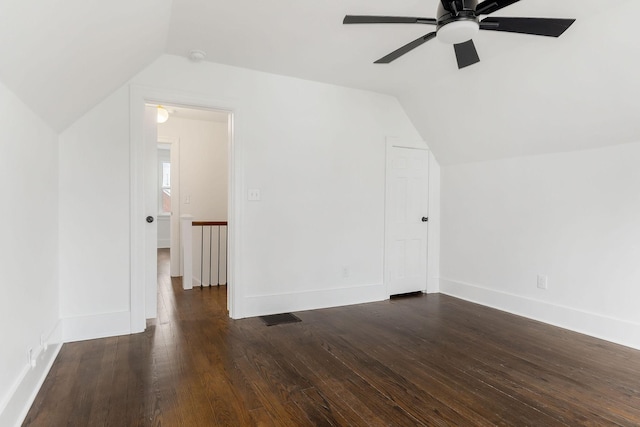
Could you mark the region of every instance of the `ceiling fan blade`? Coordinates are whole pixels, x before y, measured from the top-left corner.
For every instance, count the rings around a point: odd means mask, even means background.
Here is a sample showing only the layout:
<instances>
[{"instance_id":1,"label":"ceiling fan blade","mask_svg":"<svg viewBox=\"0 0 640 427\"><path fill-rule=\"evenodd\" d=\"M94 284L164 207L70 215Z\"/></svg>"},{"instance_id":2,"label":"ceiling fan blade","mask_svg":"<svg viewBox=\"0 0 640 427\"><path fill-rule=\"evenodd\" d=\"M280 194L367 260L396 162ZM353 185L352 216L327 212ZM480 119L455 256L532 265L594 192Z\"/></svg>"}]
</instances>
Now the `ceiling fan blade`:
<instances>
[{"instance_id":1,"label":"ceiling fan blade","mask_svg":"<svg viewBox=\"0 0 640 427\"><path fill-rule=\"evenodd\" d=\"M391 62L403 55L423 44L428 41L436 37L436 32L432 32L425 35L405 45L375 62L377 64L386 64Z\"/></svg>"},{"instance_id":2,"label":"ceiling fan blade","mask_svg":"<svg viewBox=\"0 0 640 427\"><path fill-rule=\"evenodd\" d=\"M520 0L487 0L480 3L476 6L476 15L486 15L490 14L510 5L519 1Z\"/></svg>"},{"instance_id":3,"label":"ceiling fan blade","mask_svg":"<svg viewBox=\"0 0 640 427\"><path fill-rule=\"evenodd\" d=\"M458 64L459 69L472 65L480 61L477 51L474 44L473 40L469 40L465 42L457 44L454 44L454 48Z\"/></svg>"},{"instance_id":4,"label":"ceiling fan blade","mask_svg":"<svg viewBox=\"0 0 640 427\"><path fill-rule=\"evenodd\" d=\"M500 31L554 37L558 37L564 33L575 21L575 19L534 18L518 18L496 17L488 17L480 22L480 28L484 30Z\"/></svg>"},{"instance_id":5,"label":"ceiling fan blade","mask_svg":"<svg viewBox=\"0 0 640 427\"><path fill-rule=\"evenodd\" d=\"M343 21L343 24L361 24L384 23L396 23L415 24L413 23L422 24L427 24L436 25L438 21L434 18L412 17L378 16L346 15Z\"/></svg>"}]
</instances>

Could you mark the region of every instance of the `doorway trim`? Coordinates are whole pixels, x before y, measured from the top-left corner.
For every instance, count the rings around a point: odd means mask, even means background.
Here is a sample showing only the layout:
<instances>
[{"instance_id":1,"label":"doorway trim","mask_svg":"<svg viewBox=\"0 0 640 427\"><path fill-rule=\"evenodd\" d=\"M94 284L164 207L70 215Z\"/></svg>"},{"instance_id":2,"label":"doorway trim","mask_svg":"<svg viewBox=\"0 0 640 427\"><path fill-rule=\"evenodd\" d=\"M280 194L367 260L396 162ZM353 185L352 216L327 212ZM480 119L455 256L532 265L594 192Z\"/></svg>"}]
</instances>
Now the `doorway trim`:
<instances>
[{"instance_id":1,"label":"doorway trim","mask_svg":"<svg viewBox=\"0 0 640 427\"><path fill-rule=\"evenodd\" d=\"M170 229L170 276L175 277L182 276L180 246L180 242L174 240L175 228L179 228L180 208L180 145L180 138L176 137L163 137L157 136L159 146L161 144L169 146L171 167L171 213L169 217Z\"/></svg>"},{"instance_id":2,"label":"doorway trim","mask_svg":"<svg viewBox=\"0 0 640 427\"><path fill-rule=\"evenodd\" d=\"M143 332L146 326L145 309L145 277L144 268L146 260L144 254L145 231L144 182L144 148L143 144L144 126L144 109L146 103L164 104L203 109L221 110L229 113L229 139L228 146L229 178L228 201L228 246L229 250L227 290L229 315L233 318L243 317L240 305L242 298L241 282L239 276L241 261L240 239L242 215L241 193L242 185L242 154L239 140L238 117L241 111L237 103L185 92L134 85L130 85L130 325L131 333Z\"/></svg>"}]
</instances>

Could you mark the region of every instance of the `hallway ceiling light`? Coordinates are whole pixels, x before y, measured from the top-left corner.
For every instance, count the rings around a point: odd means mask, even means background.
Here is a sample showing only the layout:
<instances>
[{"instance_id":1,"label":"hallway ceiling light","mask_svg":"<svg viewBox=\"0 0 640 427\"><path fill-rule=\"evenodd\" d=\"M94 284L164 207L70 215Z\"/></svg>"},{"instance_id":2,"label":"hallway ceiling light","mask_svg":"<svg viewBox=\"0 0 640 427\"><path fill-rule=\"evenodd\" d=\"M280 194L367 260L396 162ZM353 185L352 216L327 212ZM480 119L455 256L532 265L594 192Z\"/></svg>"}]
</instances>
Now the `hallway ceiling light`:
<instances>
[{"instance_id":1,"label":"hallway ceiling light","mask_svg":"<svg viewBox=\"0 0 640 427\"><path fill-rule=\"evenodd\" d=\"M158 105L157 110L157 123L164 123L168 120L169 116L169 112L163 107L160 105Z\"/></svg>"}]
</instances>

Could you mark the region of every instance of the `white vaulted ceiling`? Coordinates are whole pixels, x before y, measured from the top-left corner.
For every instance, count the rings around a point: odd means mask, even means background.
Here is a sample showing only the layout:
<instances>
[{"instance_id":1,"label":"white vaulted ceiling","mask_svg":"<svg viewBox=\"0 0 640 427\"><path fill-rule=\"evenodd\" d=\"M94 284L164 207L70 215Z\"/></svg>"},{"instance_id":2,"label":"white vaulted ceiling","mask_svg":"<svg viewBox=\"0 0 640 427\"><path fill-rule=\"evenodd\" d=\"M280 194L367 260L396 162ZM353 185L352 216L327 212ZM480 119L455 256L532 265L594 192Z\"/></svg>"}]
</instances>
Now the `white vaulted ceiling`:
<instances>
[{"instance_id":1,"label":"white vaulted ceiling","mask_svg":"<svg viewBox=\"0 0 640 427\"><path fill-rule=\"evenodd\" d=\"M107 1L85 0L0 0L0 80L15 92L19 97L56 130L61 131L165 51L170 16L171 0L111 0Z\"/></svg>"},{"instance_id":2,"label":"white vaulted ceiling","mask_svg":"<svg viewBox=\"0 0 640 427\"><path fill-rule=\"evenodd\" d=\"M163 53L186 56L191 49L205 50L208 61L391 94L398 98L420 133L444 164L579 149L640 140L640 121L635 118L640 110L640 84L635 80L640 71L640 27L635 22L640 13L640 2L633 0L522 0L494 15L573 18L578 20L560 39L484 31L474 39L482 62L458 71L452 47L433 40L388 65L373 65L373 61L435 28L427 25L341 25L344 14L368 14L434 17L439 0L268 0L174 0L98 1L0 0L0 79L56 130L64 130L86 111Z\"/></svg>"}]
</instances>

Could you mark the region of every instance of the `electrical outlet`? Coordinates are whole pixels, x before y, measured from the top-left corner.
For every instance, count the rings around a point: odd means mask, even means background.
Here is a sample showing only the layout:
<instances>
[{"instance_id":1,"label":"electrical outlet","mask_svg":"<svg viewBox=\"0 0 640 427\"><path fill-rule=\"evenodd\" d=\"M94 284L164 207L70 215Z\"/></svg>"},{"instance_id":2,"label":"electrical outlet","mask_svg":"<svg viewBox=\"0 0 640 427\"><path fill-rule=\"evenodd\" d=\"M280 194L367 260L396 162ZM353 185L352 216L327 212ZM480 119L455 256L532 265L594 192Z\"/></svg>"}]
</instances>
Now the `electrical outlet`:
<instances>
[{"instance_id":1,"label":"electrical outlet","mask_svg":"<svg viewBox=\"0 0 640 427\"><path fill-rule=\"evenodd\" d=\"M344 266L342 269L342 277L345 279L349 278L350 274L350 270L348 266Z\"/></svg>"},{"instance_id":2,"label":"electrical outlet","mask_svg":"<svg viewBox=\"0 0 640 427\"><path fill-rule=\"evenodd\" d=\"M259 189L249 189L248 192L248 200L251 201L259 201L261 200L261 196L260 191Z\"/></svg>"},{"instance_id":3,"label":"electrical outlet","mask_svg":"<svg viewBox=\"0 0 640 427\"><path fill-rule=\"evenodd\" d=\"M548 289L548 277L544 275L538 275L537 278L537 287L544 290Z\"/></svg>"},{"instance_id":4,"label":"electrical outlet","mask_svg":"<svg viewBox=\"0 0 640 427\"><path fill-rule=\"evenodd\" d=\"M35 368L36 366L36 360L34 356L34 353L32 348L29 348L27 354L28 352L28 362L31 368Z\"/></svg>"}]
</instances>

